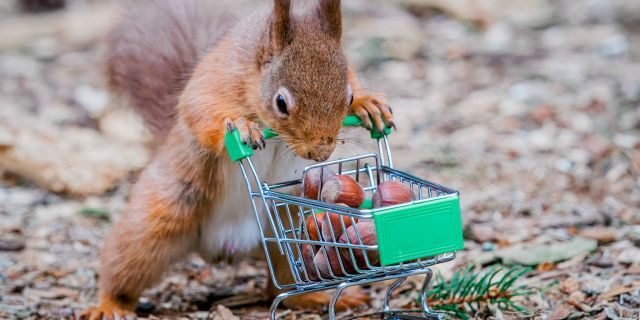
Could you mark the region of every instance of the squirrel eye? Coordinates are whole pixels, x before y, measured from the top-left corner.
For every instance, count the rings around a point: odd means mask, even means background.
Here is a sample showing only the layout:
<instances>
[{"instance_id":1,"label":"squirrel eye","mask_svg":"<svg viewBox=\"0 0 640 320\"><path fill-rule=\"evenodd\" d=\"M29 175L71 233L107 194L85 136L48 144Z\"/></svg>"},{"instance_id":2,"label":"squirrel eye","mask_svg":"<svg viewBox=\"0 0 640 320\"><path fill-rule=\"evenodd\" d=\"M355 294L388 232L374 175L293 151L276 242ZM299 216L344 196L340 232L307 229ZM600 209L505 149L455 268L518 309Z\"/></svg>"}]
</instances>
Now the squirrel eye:
<instances>
[{"instance_id":1,"label":"squirrel eye","mask_svg":"<svg viewBox=\"0 0 640 320\"><path fill-rule=\"evenodd\" d=\"M276 99L276 103L279 111L284 114L288 115L289 114L286 102L284 96L280 94L279 93Z\"/></svg>"}]
</instances>

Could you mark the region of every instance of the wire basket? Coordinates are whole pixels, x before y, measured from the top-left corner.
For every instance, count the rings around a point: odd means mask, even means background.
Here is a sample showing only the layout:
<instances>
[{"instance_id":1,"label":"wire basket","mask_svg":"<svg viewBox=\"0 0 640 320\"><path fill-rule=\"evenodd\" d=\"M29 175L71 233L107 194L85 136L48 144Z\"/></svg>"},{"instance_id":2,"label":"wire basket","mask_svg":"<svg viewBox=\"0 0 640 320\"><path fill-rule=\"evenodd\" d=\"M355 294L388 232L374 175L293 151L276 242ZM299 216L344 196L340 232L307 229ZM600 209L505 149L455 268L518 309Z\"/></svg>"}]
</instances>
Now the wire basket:
<instances>
[{"instance_id":1,"label":"wire basket","mask_svg":"<svg viewBox=\"0 0 640 320\"><path fill-rule=\"evenodd\" d=\"M421 294L422 317L441 319L443 314L431 312L426 301L426 292L432 273L428 267L455 259L455 251L463 248L462 231L458 191L414 176L393 168L393 162L386 132L372 131L372 137L378 141L378 152L315 164L305 168L301 179L268 184L262 180L251 160L253 150L242 143L236 129L225 136L225 144L232 160L238 163L246 183L249 197L261 231L262 241L272 279L278 289L290 289L276 297L271 308L271 319L275 319L277 307L282 300L293 295L336 288L329 306L329 319L335 319L335 304L342 290L350 286L392 279L397 279L389 288L384 303L383 312L396 319L401 319L401 315L390 310L388 301L392 291L411 275L426 274ZM360 208L356 209L305 198L303 193L305 178L313 170L319 170L321 175L328 171L353 177L363 188L367 199ZM410 188L416 199L407 203L379 208L372 208L371 199L378 185L386 181L398 181ZM290 273L288 279L278 279L272 261L276 254L285 256ZM369 222L376 235L364 234L355 225ZM349 116L343 124L347 126L356 126L362 124L356 116ZM327 263L321 269L312 260L317 255ZM322 223L326 226L322 237L311 236L322 232L318 226ZM277 134L267 129L264 134L268 139ZM327 213L340 218L336 221L328 218ZM372 237L378 238L376 242L366 241Z\"/></svg>"}]
</instances>

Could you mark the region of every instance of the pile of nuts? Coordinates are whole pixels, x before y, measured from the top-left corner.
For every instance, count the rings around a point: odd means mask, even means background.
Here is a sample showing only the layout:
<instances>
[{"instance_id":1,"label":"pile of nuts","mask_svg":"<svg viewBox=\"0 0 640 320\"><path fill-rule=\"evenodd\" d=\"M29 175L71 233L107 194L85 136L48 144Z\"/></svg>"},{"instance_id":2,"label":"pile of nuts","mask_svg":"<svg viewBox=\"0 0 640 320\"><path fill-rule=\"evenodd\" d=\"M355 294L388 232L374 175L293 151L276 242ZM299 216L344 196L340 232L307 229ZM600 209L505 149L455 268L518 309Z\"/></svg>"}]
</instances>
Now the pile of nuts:
<instances>
[{"instance_id":1,"label":"pile of nuts","mask_svg":"<svg viewBox=\"0 0 640 320\"><path fill-rule=\"evenodd\" d=\"M354 265L361 270L365 270L380 263L378 252L374 250L359 250L307 244L302 244L301 249L303 260L309 280L314 281L319 280L318 273L324 278L340 277L348 273L356 273ZM305 221L306 229L310 240L359 245L377 245L377 235L373 221L360 221L355 217L328 212L321 212L307 217ZM339 175L327 168L310 170L305 176L303 195L307 198L358 209L364 203L366 195L364 190L356 180L346 175ZM371 200L373 208L377 208L405 203L415 200L414 192L407 186L397 181L387 181L378 185Z\"/></svg>"}]
</instances>

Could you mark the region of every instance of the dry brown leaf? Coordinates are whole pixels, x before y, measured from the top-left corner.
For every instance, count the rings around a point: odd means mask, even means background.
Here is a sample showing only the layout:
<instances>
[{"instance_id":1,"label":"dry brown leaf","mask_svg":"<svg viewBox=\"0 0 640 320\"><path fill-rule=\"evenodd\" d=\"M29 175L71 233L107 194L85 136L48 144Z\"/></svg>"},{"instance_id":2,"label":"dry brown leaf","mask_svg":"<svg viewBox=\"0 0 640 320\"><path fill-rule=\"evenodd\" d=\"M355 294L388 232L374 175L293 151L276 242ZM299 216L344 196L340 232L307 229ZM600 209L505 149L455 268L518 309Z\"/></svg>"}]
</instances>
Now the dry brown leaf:
<instances>
[{"instance_id":1,"label":"dry brown leaf","mask_svg":"<svg viewBox=\"0 0 640 320\"><path fill-rule=\"evenodd\" d=\"M640 274L640 265L636 264L632 264L626 271L627 273L632 274Z\"/></svg>"},{"instance_id":2,"label":"dry brown leaf","mask_svg":"<svg viewBox=\"0 0 640 320\"><path fill-rule=\"evenodd\" d=\"M564 304L561 304L554 309L552 313L548 316L548 320L559 320L566 319L571 314L572 308Z\"/></svg>"},{"instance_id":3,"label":"dry brown leaf","mask_svg":"<svg viewBox=\"0 0 640 320\"><path fill-rule=\"evenodd\" d=\"M566 294L570 294L579 290L580 290L580 284L578 280L572 277L569 277L561 282L559 286L559 290L564 293Z\"/></svg>"},{"instance_id":4,"label":"dry brown leaf","mask_svg":"<svg viewBox=\"0 0 640 320\"><path fill-rule=\"evenodd\" d=\"M241 318L236 317L232 312L232 311L222 305L218 305L216 310L214 314L213 315L213 320L238 320Z\"/></svg>"},{"instance_id":5,"label":"dry brown leaf","mask_svg":"<svg viewBox=\"0 0 640 320\"><path fill-rule=\"evenodd\" d=\"M597 240L599 244L603 244L610 243L616 240L617 236L616 232L613 228L603 227L595 227L582 230L578 233L581 236L588 238Z\"/></svg>"},{"instance_id":6,"label":"dry brown leaf","mask_svg":"<svg viewBox=\"0 0 640 320\"><path fill-rule=\"evenodd\" d=\"M601 294L598 299L600 301L606 301L610 299L618 296L622 294L630 292L637 289L637 287L633 286L617 286Z\"/></svg>"},{"instance_id":7,"label":"dry brown leaf","mask_svg":"<svg viewBox=\"0 0 640 320\"><path fill-rule=\"evenodd\" d=\"M536 268L537 271L540 272L547 272L551 271L555 269L555 264L551 262L542 262L544 263L540 263Z\"/></svg>"}]
</instances>

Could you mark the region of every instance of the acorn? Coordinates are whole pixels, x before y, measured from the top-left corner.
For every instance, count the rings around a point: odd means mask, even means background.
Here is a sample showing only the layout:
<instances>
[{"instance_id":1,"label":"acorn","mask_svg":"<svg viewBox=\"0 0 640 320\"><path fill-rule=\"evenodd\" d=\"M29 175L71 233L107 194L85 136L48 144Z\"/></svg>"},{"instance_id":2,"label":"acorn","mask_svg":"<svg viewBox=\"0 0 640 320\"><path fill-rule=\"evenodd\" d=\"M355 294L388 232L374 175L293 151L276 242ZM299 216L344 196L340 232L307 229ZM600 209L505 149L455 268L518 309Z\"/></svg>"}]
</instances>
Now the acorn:
<instances>
[{"instance_id":1,"label":"acorn","mask_svg":"<svg viewBox=\"0 0 640 320\"><path fill-rule=\"evenodd\" d=\"M377 208L395 205L409 202L415 200L415 196L412 190L407 186L400 182L396 181L387 181L378 185L375 193L372 198L372 204L374 208Z\"/></svg>"},{"instance_id":2,"label":"acorn","mask_svg":"<svg viewBox=\"0 0 640 320\"><path fill-rule=\"evenodd\" d=\"M349 176L343 175L336 175L326 181L321 192L321 200L330 203L342 203L353 208L358 208L364 201L365 197L365 193L362 187L354 179Z\"/></svg>"},{"instance_id":3,"label":"acorn","mask_svg":"<svg viewBox=\"0 0 640 320\"><path fill-rule=\"evenodd\" d=\"M339 243L358 245L378 245L376 231L374 222L368 221L364 221L353 225L347 229L345 233L342 234L339 240ZM343 261L349 261L352 265L356 265L360 269L369 269L364 255L366 251L368 261L370 265L378 266L380 262L379 254L377 250L340 249L340 253L343 258ZM351 255L351 251L353 251L353 255L355 259L355 263Z\"/></svg>"},{"instance_id":4,"label":"acorn","mask_svg":"<svg viewBox=\"0 0 640 320\"><path fill-rule=\"evenodd\" d=\"M304 179L304 188L303 193L304 197L310 199L314 200L318 200L318 196L320 192L321 187L327 180L336 175L335 171L327 167L322 168L314 168L306 172ZM321 172L322 174L322 180L321 177Z\"/></svg>"},{"instance_id":5,"label":"acorn","mask_svg":"<svg viewBox=\"0 0 640 320\"><path fill-rule=\"evenodd\" d=\"M350 227L353 223L357 223L357 218L353 218L346 215L342 215L334 213L329 213L324 216L321 225L321 234L324 241L332 242L336 242L340 237L346 228ZM340 205L347 206L344 204L337 204ZM333 230L333 236L331 231L331 230Z\"/></svg>"}]
</instances>

